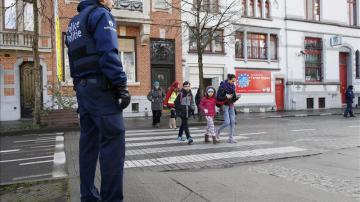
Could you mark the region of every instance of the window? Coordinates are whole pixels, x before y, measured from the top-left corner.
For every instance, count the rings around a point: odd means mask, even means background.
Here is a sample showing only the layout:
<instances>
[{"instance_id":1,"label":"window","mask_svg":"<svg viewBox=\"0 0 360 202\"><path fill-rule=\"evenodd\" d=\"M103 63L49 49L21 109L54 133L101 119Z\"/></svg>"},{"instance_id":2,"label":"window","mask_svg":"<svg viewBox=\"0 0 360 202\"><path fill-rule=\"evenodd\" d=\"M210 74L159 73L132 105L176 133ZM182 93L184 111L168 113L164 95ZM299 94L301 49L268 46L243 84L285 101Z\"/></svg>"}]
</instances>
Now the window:
<instances>
[{"instance_id":1,"label":"window","mask_svg":"<svg viewBox=\"0 0 360 202\"><path fill-rule=\"evenodd\" d=\"M348 5L349 21L349 25L354 26L358 25L357 24L357 13L356 0L348 0Z\"/></svg>"},{"instance_id":2,"label":"window","mask_svg":"<svg viewBox=\"0 0 360 202\"><path fill-rule=\"evenodd\" d=\"M246 51L247 49L247 58L252 59L267 59L267 47L270 47L269 52L270 50L270 59L273 60L277 60L278 42L277 35L273 34L270 34L270 43L271 44L267 45L267 34L259 33L248 33L247 36L247 45L246 49L245 49L244 38L244 34L241 32L237 32L235 36L236 37L235 41L235 57L238 58L244 58L244 48Z\"/></svg>"},{"instance_id":3,"label":"window","mask_svg":"<svg viewBox=\"0 0 360 202\"><path fill-rule=\"evenodd\" d=\"M33 8L33 4L28 2L25 2L24 7L24 14L23 19L24 17L24 30L27 31L34 31L34 21Z\"/></svg>"},{"instance_id":4,"label":"window","mask_svg":"<svg viewBox=\"0 0 360 202\"><path fill-rule=\"evenodd\" d=\"M358 49L355 53L355 61L356 59L355 63L356 73L356 78L360 78L360 52Z\"/></svg>"},{"instance_id":5,"label":"window","mask_svg":"<svg viewBox=\"0 0 360 202\"><path fill-rule=\"evenodd\" d=\"M314 98L307 98L306 101L307 105L307 109L313 109L314 107Z\"/></svg>"},{"instance_id":6,"label":"window","mask_svg":"<svg viewBox=\"0 0 360 202\"><path fill-rule=\"evenodd\" d=\"M4 0L5 9L4 10L4 28L7 29L17 29L17 13L16 4L17 0Z\"/></svg>"},{"instance_id":7,"label":"window","mask_svg":"<svg viewBox=\"0 0 360 202\"><path fill-rule=\"evenodd\" d=\"M136 55L136 49L135 44L136 46L135 39L131 38L119 38L119 55L123 65L123 69L126 73L127 77L127 81L131 83L132 82L136 82L136 59L135 61Z\"/></svg>"},{"instance_id":8,"label":"window","mask_svg":"<svg viewBox=\"0 0 360 202\"><path fill-rule=\"evenodd\" d=\"M270 56L271 60L276 60L277 58L277 35L270 35Z\"/></svg>"},{"instance_id":9,"label":"window","mask_svg":"<svg viewBox=\"0 0 360 202\"><path fill-rule=\"evenodd\" d=\"M246 12L247 11L246 0L242 0L242 16L246 16L247 15Z\"/></svg>"},{"instance_id":10,"label":"window","mask_svg":"<svg viewBox=\"0 0 360 202\"><path fill-rule=\"evenodd\" d=\"M218 0L193 0L193 5L195 10L196 10L198 1L200 1L201 5L200 11L201 9L201 11L212 12L217 12L219 11L219 7Z\"/></svg>"},{"instance_id":11,"label":"window","mask_svg":"<svg viewBox=\"0 0 360 202\"><path fill-rule=\"evenodd\" d=\"M249 7L250 7L249 10L249 16L254 17L254 12L255 14L254 9L254 0L250 0Z\"/></svg>"},{"instance_id":12,"label":"window","mask_svg":"<svg viewBox=\"0 0 360 202\"><path fill-rule=\"evenodd\" d=\"M162 9L166 9L170 8L170 6L167 0L156 0L155 3L155 8Z\"/></svg>"},{"instance_id":13,"label":"window","mask_svg":"<svg viewBox=\"0 0 360 202\"><path fill-rule=\"evenodd\" d=\"M241 32L237 32L236 34L235 51L235 57L238 58L244 58L244 34Z\"/></svg>"},{"instance_id":14,"label":"window","mask_svg":"<svg viewBox=\"0 0 360 202\"><path fill-rule=\"evenodd\" d=\"M257 4L256 8L257 10L256 17L261 18L262 16L262 0L257 0Z\"/></svg>"},{"instance_id":15,"label":"window","mask_svg":"<svg viewBox=\"0 0 360 202\"><path fill-rule=\"evenodd\" d=\"M269 0L266 0L265 3L265 16L266 18L270 18L270 4Z\"/></svg>"},{"instance_id":16,"label":"window","mask_svg":"<svg viewBox=\"0 0 360 202\"><path fill-rule=\"evenodd\" d=\"M318 106L319 104L318 108L321 108L319 109L324 108L325 108L325 102L326 104L325 99L326 98L322 97L318 99Z\"/></svg>"},{"instance_id":17,"label":"window","mask_svg":"<svg viewBox=\"0 0 360 202\"><path fill-rule=\"evenodd\" d=\"M266 43L266 34L252 33L248 33L247 42L247 48L248 58L251 59L265 59L267 58Z\"/></svg>"},{"instance_id":18,"label":"window","mask_svg":"<svg viewBox=\"0 0 360 202\"><path fill-rule=\"evenodd\" d=\"M62 44L63 50L63 63L62 61L63 68L62 66L63 70L62 69L63 74L62 81L66 83L67 84L72 84L71 74L70 73L70 69L68 53L68 49L66 45L65 44L66 38L66 34L64 31L63 36Z\"/></svg>"},{"instance_id":19,"label":"window","mask_svg":"<svg viewBox=\"0 0 360 202\"><path fill-rule=\"evenodd\" d=\"M319 38L314 38L306 37L305 40L305 81L310 82L318 82L322 81L322 40Z\"/></svg>"},{"instance_id":20,"label":"window","mask_svg":"<svg viewBox=\"0 0 360 202\"><path fill-rule=\"evenodd\" d=\"M203 44L207 43L205 49L204 47L204 52L207 53L214 53L212 52L219 53L223 53L224 51L224 45L223 38L224 38L223 34L223 30L216 30L213 34L213 39L209 41L209 37L208 29L205 29L204 31L205 33L203 34L202 43ZM197 43L196 38L193 32L194 31L190 29L189 32L189 51L194 52L198 51L197 50Z\"/></svg>"},{"instance_id":21,"label":"window","mask_svg":"<svg viewBox=\"0 0 360 202\"><path fill-rule=\"evenodd\" d=\"M223 30L218 30L214 32L214 36L213 36L215 43L214 51L216 52L220 52L220 53L224 52L223 34Z\"/></svg>"},{"instance_id":22,"label":"window","mask_svg":"<svg viewBox=\"0 0 360 202\"><path fill-rule=\"evenodd\" d=\"M306 18L307 20L311 20L320 21L320 0L306 0Z\"/></svg>"}]
</instances>

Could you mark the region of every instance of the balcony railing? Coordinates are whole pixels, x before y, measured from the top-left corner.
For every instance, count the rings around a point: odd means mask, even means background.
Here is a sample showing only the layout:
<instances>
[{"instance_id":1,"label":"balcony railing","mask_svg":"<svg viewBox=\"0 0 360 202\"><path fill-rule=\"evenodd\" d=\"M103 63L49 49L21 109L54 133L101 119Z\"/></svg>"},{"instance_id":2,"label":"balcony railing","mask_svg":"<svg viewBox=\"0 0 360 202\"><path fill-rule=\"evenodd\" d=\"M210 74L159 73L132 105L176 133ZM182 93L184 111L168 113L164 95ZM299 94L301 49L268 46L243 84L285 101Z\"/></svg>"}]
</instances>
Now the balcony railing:
<instances>
[{"instance_id":1,"label":"balcony railing","mask_svg":"<svg viewBox=\"0 0 360 202\"><path fill-rule=\"evenodd\" d=\"M114 3L114 8L116 9L127 10L134 11L138 11L142 12L143 10L143 0L115 0Z\"/></svg>"},{"instance_id":2,"label":"balcony railing","mask_svg":"<svg viewBox=\"0 0 360 202\"><path fill-rule=\"evenodd\" d=\"M28 48L32 48L33 46L33 34L31 33L25 33L13 31L13 32L4 31L0 31L0 44L1 48L6 49L22 49L26 50ZM39 48L42 49L49 49L51 48L51 44L50 37L48 36L39 36Z\"/></svg>"}]
</instances>

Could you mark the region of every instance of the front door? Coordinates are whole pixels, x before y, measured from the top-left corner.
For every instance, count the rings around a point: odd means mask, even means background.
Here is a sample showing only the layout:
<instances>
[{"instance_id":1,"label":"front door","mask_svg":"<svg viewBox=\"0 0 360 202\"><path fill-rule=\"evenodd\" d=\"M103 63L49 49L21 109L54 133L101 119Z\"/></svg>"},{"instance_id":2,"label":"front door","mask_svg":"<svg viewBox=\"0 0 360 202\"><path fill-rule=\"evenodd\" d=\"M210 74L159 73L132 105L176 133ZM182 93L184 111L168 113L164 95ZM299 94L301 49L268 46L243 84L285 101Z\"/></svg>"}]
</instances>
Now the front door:
<instances>
[{"instance_id":1,"label":"front door","mask_svg":"<svg viewBox=\"0 0 360 202\"><path fill-rule=\"evenodd\" d=\"M34 107L35 95L35 72L33 63L24 63L20 68L20 76L21 80L20 85L21 107L21 117L24 118L31 118Z\"/></svg>"},{"instance_id":2,"label":"front door","mask_svg":"<svg viewBox=\"0 0 360 202\"><path fill-rule=\"evenodd\" d=\"M170 86L172 81L171 73L171 69L169 68L152 68L152 83L153 85L154 81L158 81L160 85L161 88L166 91Z\"/></svg>"},{"instance_id":3,"label":"front door","mask_svg":"<svg viewBox=\"0 0 360 202\"><path fill-rule=\"evenodd\" d=\"M340 85L340 92L343 104L346 103L345 93L347 86L347 61L348 53L340 53L339 57L339 61L340 79L339 77Z\"/></svg>"},{"instance_id":4,"label":"front door","mask_svg":"<svg viewBox=\"0 0 360 202\"><path fill-rule=\"evenodd\" d=\"M282 79L277 78L276 81L276 90L275 94L276 98L276 104L277 110L284 110L284 80Z\"/></svg>"}]
</instances>

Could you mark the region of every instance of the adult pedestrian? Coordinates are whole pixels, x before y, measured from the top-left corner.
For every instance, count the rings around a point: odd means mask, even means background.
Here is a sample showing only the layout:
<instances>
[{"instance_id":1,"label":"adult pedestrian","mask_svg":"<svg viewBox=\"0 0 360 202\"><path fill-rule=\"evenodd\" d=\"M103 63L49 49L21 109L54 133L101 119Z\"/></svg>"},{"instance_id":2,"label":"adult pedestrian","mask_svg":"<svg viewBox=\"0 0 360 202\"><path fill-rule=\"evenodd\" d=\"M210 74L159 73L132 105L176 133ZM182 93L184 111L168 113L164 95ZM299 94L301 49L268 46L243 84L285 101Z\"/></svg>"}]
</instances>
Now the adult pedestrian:
<instances>
[{"instance_id":1,"label":"adult pedestrian","mask_svg":"<svg viewBox=\"0 0 360 202\"><path fill-rule=\"evenodd\" d=\"M346 105L346 108L344 113L344 117L348 118L348 113L350 116L351 117L355 117L354 113L353 115L352 105L354 97L353 88L353 86L351 85L349 85L345 93L347 107Z\"/></svg>"},{"instance_id":2,"label":"adult pedestrian","mask_svg":"<svg viewBox=\"0 0 360 202\"><path fill-rule=\"evenodd\" d=\"M73 79L79 108L81 132L80 134L79 149L80 187L81 201L106 201L119 202L123 201L123 171L125 155L125 130L122 112L129 104L131 97L127 89L127 78L118 55L118 38L116 22L114 18L110 12L114 5L113 0L88 0L81 1L77 8L79 14L72 18L69 24L66 35L66 44L68 48L71 75ZM94 184L94 180L97 162L98 158L100 163L101 181L100 193Z\"/></svg>"},{"instance_id":3,"label":"adult pedestrian","mask_svg":"<svg viewBox=\"0 0 360 202\"><path fill-rule=\"evenodd\" d=\"M170 113L169 126L170 128L177 129L176 122L176 116L175 101L179 91L179 83L178 81L174 81L168 89L165 100L164 99L163 105L170 109Z\"/></svg>"},{"instance_id":4,"label":"adult pedestrian","mask_svg":"<svg viewBox=\"0 0 360 202\"><path fill-rule=\"evenodd\" d=\"M147 98L150 102L151 100L151 106L153 117L153 121L152 123L153 127L159 128L160 126L160 120L162 113L163 105L163 101L165 97L165 93L164 92L160 87L160 85L158 81L156 81L153 83L153 87L149 93L148 92Z\"/></svg>"},{"instance_id":5,"label":"adult pedestrian","mask_svg":"<svg viewBox=\"0 0 360 202\"><path fill-rule=\"evenodd\" d=\"M193 144L193 140L190 134L190 132L188 126L188 120L190 116L193 112L195 108L194 99L194 97L191 91L190 87L190 83L186 80L183 84L183 88L178 95L175 101L175 105L176 111L177 116L181 118L181 125L179 129L178 138L176 138L180 141L185 141L185 140L182 135L185 130L186 137L189 145Z\"/></svg>"},{"instance_id":6,"label":"adult pedestrian","mask_svg":"<svg viewBox=\"0 0 360 202\"><path fill-rule=\"evenodd\" d=\"M235 143L237 142L234 137L235 135L235 108L234 103L240 98L236 95L235 88L235 84L236 80L234 74L228 74L227 76L227 80L221 82L217 93L217 100L218 106L221 105L222 111L224 118L224 122L216 131L216 135L217 139L219 139L221 130L227 127L229 127L229 134L228 143Z\"/></svg>"}]
</instances>

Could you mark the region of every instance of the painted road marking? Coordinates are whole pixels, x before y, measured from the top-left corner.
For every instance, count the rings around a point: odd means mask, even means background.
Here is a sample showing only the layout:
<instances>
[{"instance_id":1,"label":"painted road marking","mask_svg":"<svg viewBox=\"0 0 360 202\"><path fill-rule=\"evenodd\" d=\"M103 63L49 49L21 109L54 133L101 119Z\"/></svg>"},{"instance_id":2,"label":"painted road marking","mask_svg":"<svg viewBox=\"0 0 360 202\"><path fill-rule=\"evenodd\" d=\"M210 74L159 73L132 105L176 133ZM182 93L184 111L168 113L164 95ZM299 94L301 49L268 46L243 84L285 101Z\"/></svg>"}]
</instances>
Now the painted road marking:
<instances>
[{"instance_id":1,"label":"painted road marking","mask_svg":"<svg viewBox=\"0 0 360 202\"><path fill-rule=\"evenodd\" d=\"M295 132L308 131L312 131L317 129L299 129L297 130L292 130L290 131Z\"/></svg>"},{"instance_id":2,"label":"painted road marking","mask_svg":"<svg viewBox=\"0 0 360 202\"><path fill-rule=\"evenodd\" d=\"M54 147L54 145L43 145L45 146L41 146L29 147L32 148L43 148L50 147Z\"/></svg>"},{"instance_id":3,"label":"painted road marking","mask_svg":"<svg viewBox=\"0 0 360 202\"><path fill-rule=\"evenodd\" d=\"M53 170L52 177L62 177L67 176L65 169L66 162L66 158L64 150L64 138L63 133L57 133L56 140L56 144L53 159L54 164L53 165Z\"/></svg>"},{"instance_id":4,"label":"painted road marking","mask_svg":"<svg viewBox=\"0 0 360 202\"><path fill-rule=\"evenodd\" d=\"M355 125L353 126L347 126L351 128L356 128L360 127L360 125Z\"/></svg>"},{"instance_id":5,"label":"painted road marking","mask_svg":"<svg viewBox=\"0 0 360 202\"><path fill-rule=\"evenodd\" d=\"M0 153L8 153L20 151L20 149L15 149L13 150L4 150L0 151Z\"/></svg>"},{"instance_id":6,"label":"painted road marking","mask_svg":"<svg viewBox=\"0 0 360 202\"><path fill-rule=\"evenodd\" d=\"M264 134L268 133L266 132L257 132L253 133L247 133L239 134L240 136L244 135L242 136L251 135Z\"/></svg>"},{"instance_id":7,"label":"painted road marking","mask_svg":"<svg viewBox=\"0 0 360 202\"><path fill-rule=\"evenodd\" d=\"M177 139L175 138L179 135L175 134L168 134L170 135L158 136L142 137L126 137L126 141L129 142L127 141L131 141L148 140L155 140L170 139L168 138L173 139ZM204 131L201 132L203 133L193 133L190 135L194 138L195 137L204 137Z\"/></svg>"},{"instance_id":8,"label":"painted road marking","mask_svg":"<svg viewBox=\"0 0 360 202\"><path fill-rule=\"evenodd\" d=\"M26 140L18 141L14 141L14 143L18 143L29 142L35 142L33 141L37 142L40 141L38 142L43 141L49 141L49 140L53 141L56 139L54 138L37 138L39 139L31 140Z\"/></svg>"},{"instance_id":9,"label":"painted road marking","mask_svg":"<svg viewBox=\"0 0 360 202\"><path fill-rule=\"evenodd\" d=\"M157 145L172 144L176 143L181 144L187 144L187 141L181 141L183 142L178 141L175 139L177 137L173 137L175 138L172 140L158 141L145 142L133 143L126 143L126 148L133 147L142 146ZM194 140L202 139L203 137L203 133L201 137L193 137L194 142L196 145L196 141ZM248 139L248 137L245 137L241 136L239 137L235 137L237 140L242 139ZM149 139L151 139L150 137Z\"/></svg>"},{"instance_id":10,"label":"painted road marking","mask_svg":"<svg viewBox=\"0 0 360 202\"><path fill-rule=\"evenodd\" d=\"M0 163L13 162L19 161L23 161L37 159L47 158L51 158L54 156L50 155L52 156L43 156L28 158L17 159L5 160L0 161Z\"/></svg>"},{"instance_id":11,"label":"painted road marking","mask_svg":"<svg viewBox=\"0 0 360 202\"><path fill-rule=\"evenodd\" d=\"M165 147L156 148L138 149L126 150L126 156L138 155L149 154L166 152L181 151L197 150L212 149L218 149L235 147L244 146L251 146L260 145L273 144L273 142L267 141L243 141L233 144L223 144L213 145L212 143L206 144L202 144L196 145L198 144L192 145L181 146Z\"/></svg>"},{"instance_id":12,"label":"painted road marking","mask_svg":"<svg viewBox=\"0 0 360 202\"><path fill-rule=\"evenodd\" d=\"M51 173L43 173L45 174L33 175L25 176L13 178L12 180L22 180L31 178L42 177L47 176L51 176Z\"/></svg>"},{"instance_id":13,"label":"painted road marking","mask_svg":"<svg viewBox=\"0 0 360 202\"><path fill-rule=\"evenodd\" d=\"M126 136L141 136L148 135L146 136L154 135L169 134L169 135L172 134L178 134L179 131L177 130L173 130L171 131L163 131L153 132L149 132L133 133L126 133ZM191 133L201 132L205 133L205 129L200 129L196 130L190 130Z\"/></svg>"},{"instance_id":14,"label":"painted road marking","mask_svg":"<svg viewBox=\"0 0 360 202\"><path fill-rule=\"evenodd\" d=\"M169 132L173 131L177 131L180 129L178 128L176 129L157 129L141 130L130 130L126 131L126 134L136 133L140 133L155 132L162 132L171 131ZM189 128L190 132L192 130L198 130L202 128Z\"/></svg>"},{"instance_id":15,"label":"painted road marking","mask_svg":"<svg viewBox=\"0 0 360 202\"><path fill-rule=\"evenodd\" d=\"M53 160L48 160L46 161L38 161L25 163L21 163L19 164L20 166L29 165L37 164L46 163L53 162Z\"/></svg>"},{"instance_id":16,"label":"painted road marking","mask_svg":"<svg viewBox=\"0 0 360 202\"><path fill-rule=\"evenodd\" d=\"M280 154L284 153L301 152L306 150L306 149L295 147L290 146L288 147L281 147L275 148L259 149L243 151L225 152L217 153L199 154L195 155L179 156L159 158L140 160L125 161L125 168L142 167L152 166L173 164L178 163L184 163L199 162L213 160L229 158L235 158L250 157L266 155ZM131 166L130 161L132 164Z\"/></svg>"}]
</instances>

